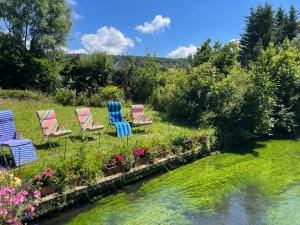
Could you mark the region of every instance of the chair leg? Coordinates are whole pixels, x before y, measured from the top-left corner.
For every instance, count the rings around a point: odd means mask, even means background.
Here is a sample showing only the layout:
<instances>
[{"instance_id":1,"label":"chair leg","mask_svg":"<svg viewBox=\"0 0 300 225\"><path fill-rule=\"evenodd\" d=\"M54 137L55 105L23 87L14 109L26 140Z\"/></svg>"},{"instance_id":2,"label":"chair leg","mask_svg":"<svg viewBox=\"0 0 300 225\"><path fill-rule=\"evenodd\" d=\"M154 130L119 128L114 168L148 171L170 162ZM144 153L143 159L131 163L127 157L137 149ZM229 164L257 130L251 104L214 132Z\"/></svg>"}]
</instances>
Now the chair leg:
<instances>
[{"instance_id":1,"label":"chair leg","mask_svg":"<svg viewBox=\"0 0 300 225\"><path fill-rule=\"evenodd\" d=\"M43 135L42 137L41 144L43 144L44 138L46 136Z\"/></svg>"},{"instance_id":2,"label":"chair leg","mask_svg":"<svg viewBox=\"0 0 300 225\"><path fill-rule=\"evenodd\" d=\"M51 139L48 135L48 142L51 148L53 148L54 147L52 143Z\"/></svg>"},{"instance_id":3,"label":"chair leg","mask_svg":"<svg viewBox=\"0 0 300 225\"><path fill-rule=\"evenodd\" d=\"M6 167L9 167L9 165L6 157L4 151L2 147L1 146L2 151L2 155L4 159Z\"/></svg>"},{"instance_id":4,"label":"chair leg","mask_svg":"<svg viewBox=\"0 0 300 225\"><path fill-rule=\"evenodd\" d=\"M65 141L64 152L64 161L66 157L66 152L67 144L67 140Z\"/></svg>"}]
</instances>

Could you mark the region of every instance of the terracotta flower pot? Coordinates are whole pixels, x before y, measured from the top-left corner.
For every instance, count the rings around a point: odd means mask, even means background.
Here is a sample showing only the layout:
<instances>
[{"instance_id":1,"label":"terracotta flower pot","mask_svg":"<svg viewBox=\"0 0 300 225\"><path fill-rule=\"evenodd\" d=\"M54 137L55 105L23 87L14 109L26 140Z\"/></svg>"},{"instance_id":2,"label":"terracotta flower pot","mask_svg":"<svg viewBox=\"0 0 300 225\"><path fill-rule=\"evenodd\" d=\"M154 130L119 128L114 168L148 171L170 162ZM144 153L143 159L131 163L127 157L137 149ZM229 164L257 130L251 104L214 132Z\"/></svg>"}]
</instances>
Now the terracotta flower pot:
<instances>
[{"instance_id":1,"label":"terracotta flower pot","mask_svg":"<svg viewBox=\"0 0 300 225\"><path fill-rule=\"evenodd\" d=\"M122 164L118 164L114 166L105 166L103 170L104 173L108 176L114 175L115 174L120 173L124 171L124 168Z\"/></svg>"},{"instance_id":2,"label":"terracotta flower pot","mask_svg":"<svg viewBox=\"0 0 300 225\"><path fill-rule=\"evenodd\" d=\"M162 152L157 152L156 155L157 158L167 158L165 157L169 154L168 153L167 151L160 151Z\"/></svg>"},{"instance_id":3,"label":"terracotta flower pot","mask_svg":"<svg viewBox=\"0 0 300 225\"><path fill-rule=\"evenodd\" d=\"M51 194L55 193L57 190L57 185L52 185L48 186L45 186L41 188L40 192L42 197L44 197Z\"/></svg>"},{"instance_id":4,"label":"terracotta flower pot","mask_svg":"<svg viewBox=\"0 0 300 225\"><path fill-rule=\"evenodd\" d=\"M71 188L78 186L82 186L81 185L83 181L83 177L81 176L75 179L71 180L69 184Z\"/></svg>"},{"instance_id":5,"label":"terracotta flower pot","mask_svg":"<svg viewBox=\"0 0 300 225\"><path fill-rule=\"evenodd\" d=\"M135 165L138 166L151 163L152 159L151 161L151 158L147 157L144 157L142 158L136 157L135 160Z\"/></svg>"}]
</instances>

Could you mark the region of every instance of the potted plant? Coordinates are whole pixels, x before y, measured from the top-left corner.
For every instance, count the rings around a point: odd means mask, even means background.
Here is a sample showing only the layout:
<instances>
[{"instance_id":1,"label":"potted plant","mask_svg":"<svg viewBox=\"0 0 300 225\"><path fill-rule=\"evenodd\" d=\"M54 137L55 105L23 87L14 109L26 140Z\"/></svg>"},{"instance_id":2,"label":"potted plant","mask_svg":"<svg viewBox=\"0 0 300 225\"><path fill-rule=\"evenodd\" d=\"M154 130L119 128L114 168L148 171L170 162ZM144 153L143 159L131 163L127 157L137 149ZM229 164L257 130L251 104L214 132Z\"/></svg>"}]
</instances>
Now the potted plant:
<instances>
[{"instance_id":1,"label":"potted plant","mask_svg":"<svg viewBox=\"0 0 300 225\"><path fill-rule=\"evenodd\" d=\"M74 188L74 187L82 185L82 184L84 177L84 172L80 165L76 164L74 164L70 163L66 165L65 168L67 182L69 186L69 187Z\"/></svg>"},{"instance_id":2,"label":"potted plant","mask_svg":"<svg viewBox=\"0 0 300 225\"><path fill-rule=\"evenodd\" d=\"M122 172L126 171L125 170L125 165L126 159L124 155L120 154L114 154L104 166L103 171L107 176L109 176Z\"/></svg>"},{"instance_id":3,"label":"potted plant","mask_svg":"<svg viewBox=\"0 0 300 225\"><path fill-rule=\"evenodd\" d=\"M147 164L152 162L152 155L149 147L144 147L143 149L137 148L133 150L134 157L135 159L135 165L137 166Z\"/></svg>"},{"instance_id":4,"label":"potted plant","mask_svg":"<svg viewBox=\"0 0 300 225\"><path fill-rule=\"evenodd\" d=\"M57 187L54 175L55 175L56 171L51 169L52 168L45 168L43 173L35 175L33 182L33 184L37 186L40 190L41 196L43 197L51 194L56 192L58 189L58 187Z\"/></svg>"},{"instance_id":5,"label":"potted plant","mask_svg":"<svg viewBox=\"0 0 300 225\"><path fill-rule=\"evenodd\" d=\"M160 145L162 146L158 146L154 148L154 152L155 158L160 158L158 159L166 158L169 153L167 150L167 146L165 145Z\"/></svg>"},{"instance_id":6,"label":"potted plant","mask_svg":"<svg viewBox=\"0 0 300 225\"><path fill-rule=\"evenodd\" d=\"M32 187L32 183L28 181L23 181L20 179L15 177L9 172L5 170L0 170L0 224L23 224L22 222L26 219L31 219L35 212L36 205L33 204L34 200L40 197L40 192Z\"/></svg>"}]
</instances>

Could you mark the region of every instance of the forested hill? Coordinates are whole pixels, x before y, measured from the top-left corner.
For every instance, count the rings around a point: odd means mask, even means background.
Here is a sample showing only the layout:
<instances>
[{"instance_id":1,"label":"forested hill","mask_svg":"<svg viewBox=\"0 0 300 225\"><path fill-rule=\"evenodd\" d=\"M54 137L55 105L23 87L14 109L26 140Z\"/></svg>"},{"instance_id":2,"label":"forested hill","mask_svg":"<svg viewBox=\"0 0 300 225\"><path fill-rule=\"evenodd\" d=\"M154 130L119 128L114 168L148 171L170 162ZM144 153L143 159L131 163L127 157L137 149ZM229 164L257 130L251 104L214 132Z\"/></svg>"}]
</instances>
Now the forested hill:
<instances>
[{"instance_id":1,"label":"forested hill","mask_svg":"<svg viewBox=\"0 0 300 225\"><path fill-rule=\"evenodd\" d=\"M111 57L114 59L114 67L121 68L125 68L129 66L131 64L133 64L138 67L142 67L144 64L146 56L118 56L120 55ZM156 57L155 60L162 65L163 69L167 69L176 67L177 66L180 68L187 68L188 66L188 59L182 58L176 59L168 58ZM78 55L74 54L69 54L65 56L68 61L72 61L78 57Z\"/></svg>"}]
</instances>

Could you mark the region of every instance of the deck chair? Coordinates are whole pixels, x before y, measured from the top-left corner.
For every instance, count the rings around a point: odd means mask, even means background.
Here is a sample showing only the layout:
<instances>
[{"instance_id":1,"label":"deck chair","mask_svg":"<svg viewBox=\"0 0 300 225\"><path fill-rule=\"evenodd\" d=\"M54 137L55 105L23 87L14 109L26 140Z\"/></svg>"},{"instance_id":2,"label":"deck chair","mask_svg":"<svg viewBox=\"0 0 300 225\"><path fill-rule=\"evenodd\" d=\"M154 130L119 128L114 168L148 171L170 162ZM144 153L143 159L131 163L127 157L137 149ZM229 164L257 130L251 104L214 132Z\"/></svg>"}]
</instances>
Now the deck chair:
<instances>
[{"instance_id":1,"label":"deck chair","mask_svg":"<svg viewBox=\"0 0 300 225\"><path fill-rule=\"evenodd\" d=\"M132 126L135 127L149 125L153 124L153 121L149 118L145 116L144 111L144 105L140 104L138 105L132 105L132 111L131 109L132 115Z\"/></svg>"},{"instance_id":2,"label":"deck chair","mask_svg":"<svg viewBox=\"0 0 300 225\"><path fill-rule=\"evenodd\" d=\"M109 122L109 126L113 125L114 126L116 127L117 136L120 137L122 137L127 136L127 137L131 136L131 128L129 123L127 122L123 122L122 114L121 110L122 106L121 102L109 102L108 104Z\"/></svg>"},{"instance_id":3,"label":"deck chair","mask_svg":"<svg viewBox=\"0 0 300 225\"><path fill-rule=\"evenodd\" d=\"M0 147L9 147L16 167L19 167L37 160L38 158L35 150L31 140L27 139L23 139L19 135L19 131L16 130L14 120L14 116L12 111L11 110L8 110L4 111L0 111ZM5 154L3 154L3 155L6 165L8 165L8 163Z\"/></svg>"},{"instance_id":4,"label":"deck chair","mask_svg":"<svg viewBox=\"0 0 300 225\"><path fill-rule=\"evenodd\" d=\"M80 133L84 131L89 132L94 132L103 130L105 127L97 122L93 120L90 108L83 108L79 109L76 109L75 112L77 119L80 125Z\"/></svg>"},{"instance_id":5,"label":"deck chair","mask_svg":"<svg viewBox=\"0 0 300 225\"><path fill-rule=\"evenodd\" d=\"M60 127L56 118L56 115L54 110L43 110L45 111L40 111L36 112L38 118L42 129L42 133L43 137L42 138L42 143L44 139L44 137L47 137L50 145L52 148L53 144L51 139L54 138L65 136L69 141L68 136L72 131L70 130L68 130L61 126Z\"/></svg>"}]
</instances>

